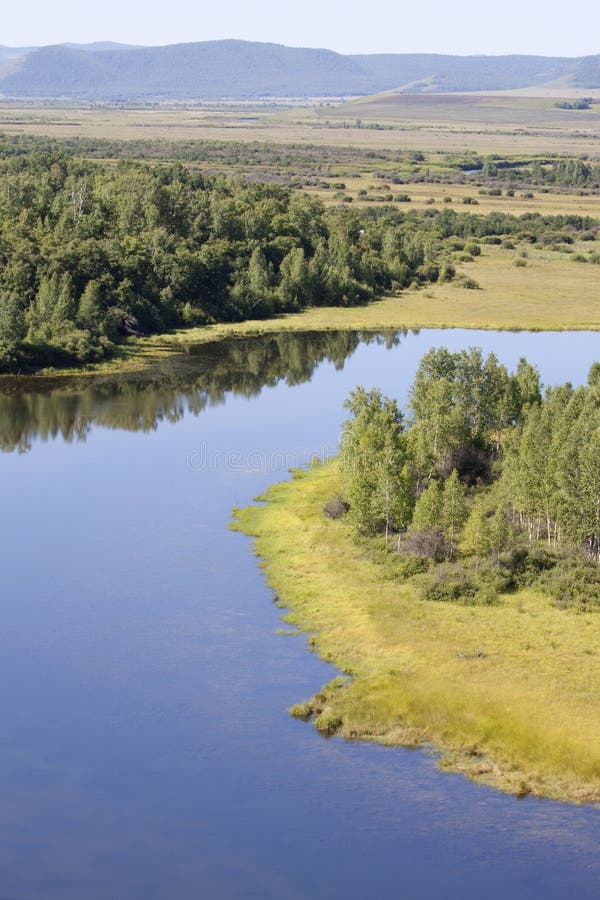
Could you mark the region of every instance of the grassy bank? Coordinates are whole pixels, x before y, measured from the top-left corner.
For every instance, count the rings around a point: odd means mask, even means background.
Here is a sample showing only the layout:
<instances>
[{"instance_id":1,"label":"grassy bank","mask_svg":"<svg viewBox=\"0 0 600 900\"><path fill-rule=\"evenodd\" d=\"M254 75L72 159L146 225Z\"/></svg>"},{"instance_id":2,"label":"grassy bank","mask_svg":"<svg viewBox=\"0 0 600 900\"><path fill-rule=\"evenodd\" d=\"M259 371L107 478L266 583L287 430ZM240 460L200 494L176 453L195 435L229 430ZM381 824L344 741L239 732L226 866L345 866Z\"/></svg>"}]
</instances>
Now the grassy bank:
<instances>
[{"instance_id":1,"label":"grassy bank","mask_svg":"<svg viewBox=\"0 0 600 900\"><path fill-rule=\"evenodd\" d=\"M599 616L555 609L547 598L530 591L504 596L496 607L470 607L417 600L411 584L388 580L382 567L361 556L347 536L344 522L324 519L322 503L337 491L336 464L316 467L268 490L266 504L237 512L235 527L256 537L256 553L263 558L267 581L290 611L285 619L311 635L310 642L320 655L353 678L336 682L295 712L312 714L318 727L353 738L405 745L431 743L442 751L441 765L517 794L531 793L577 802L600 802L600 682L598 678Z\"/></svg>"}]
</instances>

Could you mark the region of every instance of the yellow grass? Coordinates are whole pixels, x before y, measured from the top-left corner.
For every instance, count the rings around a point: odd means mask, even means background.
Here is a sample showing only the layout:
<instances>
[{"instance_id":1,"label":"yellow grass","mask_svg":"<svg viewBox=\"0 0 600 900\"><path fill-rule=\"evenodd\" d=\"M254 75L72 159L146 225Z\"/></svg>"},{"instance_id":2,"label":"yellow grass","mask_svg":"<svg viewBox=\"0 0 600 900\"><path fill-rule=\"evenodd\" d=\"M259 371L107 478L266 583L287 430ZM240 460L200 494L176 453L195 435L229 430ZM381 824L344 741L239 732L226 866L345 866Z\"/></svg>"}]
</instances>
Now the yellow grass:
<instances>
[{"instance_id":1,"label":"yellow grass","mask_svg":"<svg viewBox=\"0 0 600 900\"><path fill-rule=\"evenodd\" d=\"M9 133L23 132L59 138L79 136L131 140L146 139L242 141L383 149L434 150L440 152L472 150L483 153L520 154L546 154L556 152L575 155L585 154L598 155L598 134L600 129L594 115L593 120L572 113L555 128L554 121L560 110L552 110L533 121L523 122L517 112L509 122L489 121L486 106L475 107L472 95L465 95L463 109L476 109L478 113L469 117L446 111L443 101L433 106L431 97L425 99L428 104L399 119L395 111L391 123L377 105L368 106L368 101L357 101L356 107L349 105L302 110L226 109L187 109L182 107L154 109L116 109L34 106L0 104L0 129ZM352 122L361 117L394 125L393 131L354 127L341 128L339 119Z\"/></svg>"},{"instance_id":2,"label":"yellow grass","mask_svg":"<svg viewBox=\"0 0 600 900\"><path fill-rule=\"evenodd\" d=\"M421 183L394 184L375 180L372 174L366 172L357 177L343 175L331 181L340 181L345 185L344 194L352 197L353 205L371 205L384 195L407 195L411 198L409 203L401 202L394 204L400 210L432 208L432 204L426 201L434 200L433 208L441 210L449 208L458 213L488 214L494 211L518 216L527 213L539 213L543 215L579 215L600 218L600 196L559 193L542 193L533 186L533 198L523 197L524 191L515 191L515 197L507 197L503 187L503 195L499 197L480 193L480 188L476 185ZM305 191L316 195L327 205L337 205L341 200L335 196L338 192L334 189L308 187ZM465 205L463 201L468 197L475 199L478 205ZM366 197L358 196L361 189L368 192ZM451 205L444 202L446 197L451 197Z\"/></svg>"},{"instance_id":3,"label":"yellow grass","mask_svg":"<svg viewBox=\"0 0 600 900\"><path fill-rule=\"evenodd\" d=\"M353 678L347 683L327 689L307 706L318 712L317 726L339 730L344 736L404 745L431 742L442 751L442 764L505 790L583 802L600 801L600 616L559 611L544 597L527 591L504 597L497 607L470 607L417 600L412 584L386 580L380 567L360 556L347 536L343 522L324 519L321 504L337 490L336 463L317 467L267 491L267 504L237 512L236 527L256 537L256 552L262 558L267 581L291 612L284 619L312 635L311 642L320 655Z\"/></svg>"}]
</instances>

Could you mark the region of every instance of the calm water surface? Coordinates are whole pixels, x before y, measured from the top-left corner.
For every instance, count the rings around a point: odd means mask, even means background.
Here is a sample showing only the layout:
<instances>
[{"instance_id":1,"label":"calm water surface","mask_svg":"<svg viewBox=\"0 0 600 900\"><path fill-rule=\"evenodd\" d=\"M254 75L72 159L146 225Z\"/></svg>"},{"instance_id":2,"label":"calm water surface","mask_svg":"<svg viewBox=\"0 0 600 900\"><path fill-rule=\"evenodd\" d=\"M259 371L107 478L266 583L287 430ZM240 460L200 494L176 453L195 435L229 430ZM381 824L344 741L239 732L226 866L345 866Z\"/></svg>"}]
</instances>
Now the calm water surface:
<instances>
[{"instance_id":1,"label":"calm water surface","mask_svg":"<svg viewBox=\"0 0 600 900\"><path fill-rule=\"evenodd\" d=\"M600 811L532 800L518 801L438 771L428 754L327 740L286 714L286 707L312 694L333 672L306 650L305 638L276 635L280 622L247 539L226 530L232 506L246 504L294 463L334 451L346 394L359 382L404 399L419 359L430 346L481 346L512 366L523 353L540 367L545 382L582 381L600 349L596 334L507 334L429 331L395 338L328 334L240 340L168 361L159 372L115 382L27 385L0 394L1 597L0 658L0 900L178 900L182 898L532 898L597 897L600 872Z\"/></svg>"}]
</instances>

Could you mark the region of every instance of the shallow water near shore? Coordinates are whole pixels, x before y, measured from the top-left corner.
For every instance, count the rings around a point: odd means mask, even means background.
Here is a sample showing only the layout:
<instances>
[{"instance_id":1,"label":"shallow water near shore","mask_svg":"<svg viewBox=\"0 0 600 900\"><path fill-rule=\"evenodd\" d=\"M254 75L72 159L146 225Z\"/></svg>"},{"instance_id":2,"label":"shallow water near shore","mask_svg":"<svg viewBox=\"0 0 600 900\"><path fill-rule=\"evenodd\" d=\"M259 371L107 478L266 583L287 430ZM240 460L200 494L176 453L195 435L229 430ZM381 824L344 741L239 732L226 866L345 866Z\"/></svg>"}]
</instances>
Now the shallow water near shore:
<instances>
[{"instance_id":1,"label":"shallow water near shore","mask_svg":"<svg viewBox=\"0 0 600 900\"><path fill-rule=\"evenodd\" d=\"M439 771L428 753L327 740L285 711L332 677L332 669L307 651L305 636L277 635L280 619L247 539L226 529L232 507L246 505L271 482L287 477L287 468L335 451L344 398L359 383L404 399L419 359L432 346L481 347L512 367L522 354L539 367L545 383L582 382L600 350L597 333L422 332L418 334L359 335L348 333L270 335L205 345L149 374L84 382L25 381L0 393L0 492L2 498L0 684L3 724L0 734L0 898L226 898L503 897L596 897L600 868L600 811L527 798L520 801Z\"/></svg>"}]
</instances>

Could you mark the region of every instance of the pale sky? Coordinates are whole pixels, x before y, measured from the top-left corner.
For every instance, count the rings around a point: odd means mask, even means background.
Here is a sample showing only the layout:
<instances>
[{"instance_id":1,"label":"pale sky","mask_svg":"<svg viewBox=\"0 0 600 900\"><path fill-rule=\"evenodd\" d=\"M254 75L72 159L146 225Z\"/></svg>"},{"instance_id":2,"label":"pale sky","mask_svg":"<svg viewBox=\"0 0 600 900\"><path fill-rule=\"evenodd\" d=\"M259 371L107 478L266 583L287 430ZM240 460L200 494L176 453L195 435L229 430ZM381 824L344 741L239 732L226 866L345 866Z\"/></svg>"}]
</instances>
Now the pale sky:
<instances>
[{"instance_id":1,"label":"pale sky","mask_svg":"<svg viewBox=\"0 0 600 900\"><path fill-rule=\"evenodd\" d=\"M109 40L138 44L163 44L229 38L278 42L292 46L323 47L345 53L376 52L436 52L466 54L532 53L542 55L573 56L600 53L600 5L597 0L580 0L570 6L559 0L503 0L493 3L471 0L368 0L357 4L340 0L301 0L290 5L280 0L181 0L106 0L96 3L79 0L26 0L20 3L6 3L0 23L0 45L19 46Z\"/></svg>"}]
</instances>

